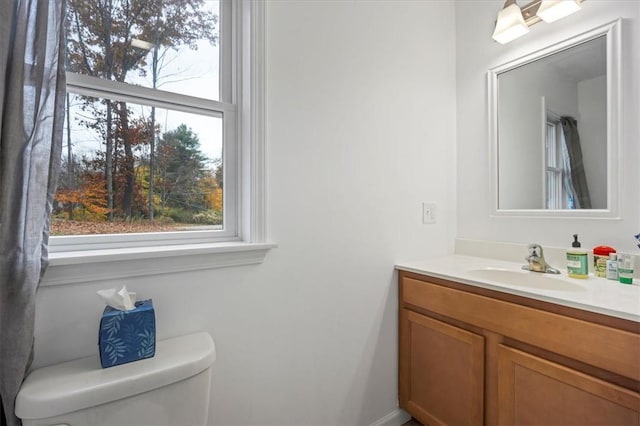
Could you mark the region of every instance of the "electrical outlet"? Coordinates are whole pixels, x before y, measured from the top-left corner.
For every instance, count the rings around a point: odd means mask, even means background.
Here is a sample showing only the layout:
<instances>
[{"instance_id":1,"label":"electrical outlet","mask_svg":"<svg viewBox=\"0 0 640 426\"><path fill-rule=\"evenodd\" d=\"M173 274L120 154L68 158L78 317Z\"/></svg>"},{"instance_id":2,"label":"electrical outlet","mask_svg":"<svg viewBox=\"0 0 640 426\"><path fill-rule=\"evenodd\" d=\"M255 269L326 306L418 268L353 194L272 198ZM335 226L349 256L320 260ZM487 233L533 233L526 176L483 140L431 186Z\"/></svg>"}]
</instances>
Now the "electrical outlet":
<instances>
[{"instance_id":1,"label":"electrical outlet","mask_svg":"<svg viewBox=\"0 0 640 426\"><path fill-rule=\"evenodd\" d=\"M423 224L432 224L436 223L436 204L434 203L426 203L426 202L422 204L422 218Z\"/></svg>"}]
</instances>

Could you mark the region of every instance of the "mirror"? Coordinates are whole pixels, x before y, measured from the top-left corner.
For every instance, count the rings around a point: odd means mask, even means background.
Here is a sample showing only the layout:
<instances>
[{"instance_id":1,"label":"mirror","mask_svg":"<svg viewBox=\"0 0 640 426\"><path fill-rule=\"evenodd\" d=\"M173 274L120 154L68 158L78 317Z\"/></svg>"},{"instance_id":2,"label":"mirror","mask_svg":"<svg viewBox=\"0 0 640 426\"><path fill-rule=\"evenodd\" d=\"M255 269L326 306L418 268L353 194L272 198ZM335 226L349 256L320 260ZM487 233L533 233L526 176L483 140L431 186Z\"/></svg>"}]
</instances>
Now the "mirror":
<instances>
[{"instance_id":1,"label":"mirror","mask_svg":"<svg viewBox=\"0 0 640 426\"><path fill-rule=\"evenodd\" d=\"M496 214L519 214L577 216L613 216L617 215L618 161L618 86L620 68L618 64L620 20L571 39L499 66L489 71L489 94L490 98L494 208Z\"/></svg>"}]
</instances>

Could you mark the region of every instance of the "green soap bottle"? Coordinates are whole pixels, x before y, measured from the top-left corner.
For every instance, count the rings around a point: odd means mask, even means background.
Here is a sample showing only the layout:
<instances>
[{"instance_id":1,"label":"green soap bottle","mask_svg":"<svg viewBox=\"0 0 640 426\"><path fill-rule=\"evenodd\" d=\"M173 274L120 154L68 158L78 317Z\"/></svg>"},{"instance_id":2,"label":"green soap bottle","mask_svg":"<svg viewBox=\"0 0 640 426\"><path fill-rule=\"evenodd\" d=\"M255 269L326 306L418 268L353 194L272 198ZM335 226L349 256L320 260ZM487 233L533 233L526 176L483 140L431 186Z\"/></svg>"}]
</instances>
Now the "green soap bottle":
<instances>
[{"instance_id":1,"label":"green soap bottle","mask_svg":"<svg viewBox=\"0 0 640 426\"><path fill-rule=\"evenodd\" d=\"M574 240L572 244L572 248L566 252L567 260L567 266L568 276L573 278L586 279L588 276L588 251L581 249L581 244L578 240L578 234L573 235Z\"/></svg>"}]
</instances>

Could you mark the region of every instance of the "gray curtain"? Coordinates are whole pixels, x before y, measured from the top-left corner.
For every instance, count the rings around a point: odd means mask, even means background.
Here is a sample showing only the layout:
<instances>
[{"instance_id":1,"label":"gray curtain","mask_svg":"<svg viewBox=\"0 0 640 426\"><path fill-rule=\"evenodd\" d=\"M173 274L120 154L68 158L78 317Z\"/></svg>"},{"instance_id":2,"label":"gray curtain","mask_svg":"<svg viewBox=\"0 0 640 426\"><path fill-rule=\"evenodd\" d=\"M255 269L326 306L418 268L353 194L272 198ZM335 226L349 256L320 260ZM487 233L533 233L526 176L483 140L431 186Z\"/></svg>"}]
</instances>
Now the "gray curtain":
<instances>
[{"instance_id":1,"label":"gray curtain","mask_svg":"<svg viewBox=\"0 0 640 426\"><path fill-rule=\"evenodd\" d=\"M20 424L14 413L15 398L30 362L33 345L35 302L36 290L47 263L47 248L49 233L49 220L60 162L64 113L64 0L9 0L0 7L0 393L3 422L11 426Z\"/></svg>"},{"instance_id":2,"label":"gray curtain","mask_svg":"<svg viewBox=\"0 0 640 426\"><path fill-rule=\"evenodd\" d=\"M570 167L571 183L575 197L574 200L575 208L580 209L591 209L591 204L584 166L580 138L578 131L577 122L573 117L561 117L561 123L565 139Z\"/></svg>"}]
</instances>

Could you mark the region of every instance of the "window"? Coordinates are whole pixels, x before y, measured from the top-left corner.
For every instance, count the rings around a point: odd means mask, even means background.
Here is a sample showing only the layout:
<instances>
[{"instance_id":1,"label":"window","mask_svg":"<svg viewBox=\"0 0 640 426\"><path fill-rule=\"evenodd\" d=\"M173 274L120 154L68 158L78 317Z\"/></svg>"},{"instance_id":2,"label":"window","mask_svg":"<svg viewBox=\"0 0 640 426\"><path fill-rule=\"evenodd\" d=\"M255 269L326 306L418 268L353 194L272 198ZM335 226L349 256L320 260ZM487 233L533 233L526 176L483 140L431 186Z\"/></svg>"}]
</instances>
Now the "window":
<instances>
[{"instance_id":1,"label":"window","mask_svg":"<svg viewBox=\"0 0 640 426\"><path fill-rule=\"evenodd\" d=\"M60 252L92 249L233 241L261 241L261 189L256 183L261 172L261 129L254 124L260 124L261 48L254 35L261 30L262 4L243 0L113 0L109 1L67 0L67 93L62 165L52 216L52 250Z\"/></svg>"},{"instance_id":2,"label":"window","mask_svg":"<svg viewBox=\"0 0 640 426\"><path fill-rule=\"evenodd\" d=\"M553 112L547 111L547 117L545 141L545 187L546 191L545 200L545 208L554 210L575 208L573 201L572 190L569 174L570 174L568 155L562 127L559 116Z\"/></svg>"}]
</instances>

